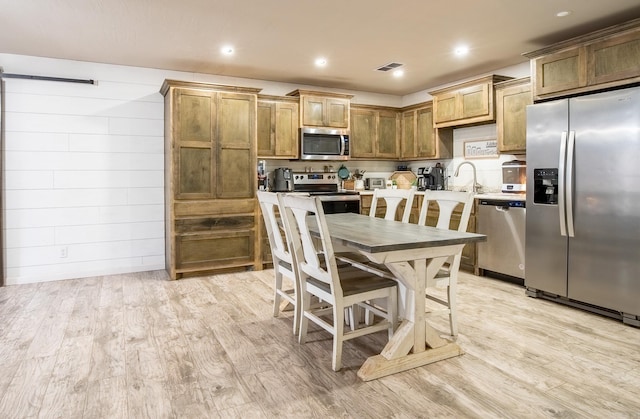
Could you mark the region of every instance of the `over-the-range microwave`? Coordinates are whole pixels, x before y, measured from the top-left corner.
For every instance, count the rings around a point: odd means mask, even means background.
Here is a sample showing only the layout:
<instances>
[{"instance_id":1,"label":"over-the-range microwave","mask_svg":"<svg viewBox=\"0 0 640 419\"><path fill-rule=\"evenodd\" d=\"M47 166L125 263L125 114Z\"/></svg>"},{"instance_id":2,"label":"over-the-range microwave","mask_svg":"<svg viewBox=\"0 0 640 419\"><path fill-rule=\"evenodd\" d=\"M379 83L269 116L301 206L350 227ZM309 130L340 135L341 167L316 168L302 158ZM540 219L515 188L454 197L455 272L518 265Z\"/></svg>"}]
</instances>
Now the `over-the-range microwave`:
<instances>
[{"instance_id":1,"label":"over-the-range microwave","mask_svg":"<svg viewBox=\"0 0 640 419\"><path fill-rule=\"evenodd\" d=\"M321 128L313 128L305 127L300 129L300 139L301 143L300 152L300 159L305 160L347 160L349 157L349 134L348 130L341 129Z\"/></svg>"}]
</instances>

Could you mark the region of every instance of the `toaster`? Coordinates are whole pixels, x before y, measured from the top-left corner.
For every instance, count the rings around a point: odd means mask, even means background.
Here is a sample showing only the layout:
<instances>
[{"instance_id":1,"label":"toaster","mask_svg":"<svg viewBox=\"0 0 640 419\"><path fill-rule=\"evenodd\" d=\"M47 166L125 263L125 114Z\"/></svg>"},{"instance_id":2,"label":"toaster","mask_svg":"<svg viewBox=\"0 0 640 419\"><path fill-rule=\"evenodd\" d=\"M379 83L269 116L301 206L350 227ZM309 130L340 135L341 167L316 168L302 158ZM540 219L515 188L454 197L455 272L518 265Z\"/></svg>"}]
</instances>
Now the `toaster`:
<instances>
[{"instance_id":1,"label":"toaster","mask_svg":"<svg viewBox=\"0 0 640 419\"><path fill-rule=\"evenodd\" d=\"M386 179L382 178L366 178L365 181L365 189L369 190L380 189L385 189Z\"/></svg>"}]
</instances>

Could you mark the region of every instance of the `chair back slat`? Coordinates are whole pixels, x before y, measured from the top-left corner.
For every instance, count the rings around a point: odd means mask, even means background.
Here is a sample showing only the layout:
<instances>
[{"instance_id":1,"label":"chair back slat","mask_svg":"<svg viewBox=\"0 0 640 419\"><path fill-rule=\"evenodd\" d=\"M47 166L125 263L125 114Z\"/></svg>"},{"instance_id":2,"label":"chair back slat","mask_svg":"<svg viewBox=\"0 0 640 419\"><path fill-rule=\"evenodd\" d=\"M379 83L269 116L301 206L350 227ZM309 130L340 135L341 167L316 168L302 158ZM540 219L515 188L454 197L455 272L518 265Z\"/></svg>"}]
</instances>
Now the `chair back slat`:
<instances>
[{"instance_id":1,"label":"chair back slat","mask_svg":"<svg viewBox=\"0 0 640 419\"><path fill-rule=\"evenodd\" d=\"M441 229L450 229L451 218L454 210L462 203L463 206L457 231L464 232L467 230L474 199L474 192L448 191L425 191L424 199L422 205L418 222L421 225L426 225L429 206L430 202L434 201L438 204L439 210L438 220L435 227Z\"/></svg>"},{"instance_id":2,"label":"chair back slat","mask_svg":"<svg viewBox=\"0 0 640 419\"><path fill-rule=\"evenodd\" d=\"M292 256L283 238L276 213L276 209L279 211L279 202L278 193L263 191L258 191L257 195L264 221L271 249L272 255L283 261L292 264Z\"/></svg>"},{"instance_id":3,"label":"chair back slat","mask_svg":"<svg viewBox=\"0 0 640 419\"><path fill-rule=\"evenodd\" d=\"M291 238L290 247L298 261L300 273L314 278L330 285L332 294L342 295L334 252L329 234L321 201L316 197L286 195L282 197L285 227L289 230ZM309 222L311 218L308 216L313 216L320 232L320 237L315 237L311 234ZM320 256L324 257L324 265L320 259Z\"/></svg>"},{"instance_id":4,"label":"chair back slat","mask_svg":"<svg viewBox=\"0 0 640 419\"><path fill-rule=\"evenodd\" d=\"M396 220L396 214L399 206L404 202L405 204L403 215L400 221L408 224L415 194L415 189L375 189L373 196L369 214L371 217L375 217L378 203L379 200L383 199L386 204L386 210L384 219L389 220Z\"/></svg>"}]
</instances>

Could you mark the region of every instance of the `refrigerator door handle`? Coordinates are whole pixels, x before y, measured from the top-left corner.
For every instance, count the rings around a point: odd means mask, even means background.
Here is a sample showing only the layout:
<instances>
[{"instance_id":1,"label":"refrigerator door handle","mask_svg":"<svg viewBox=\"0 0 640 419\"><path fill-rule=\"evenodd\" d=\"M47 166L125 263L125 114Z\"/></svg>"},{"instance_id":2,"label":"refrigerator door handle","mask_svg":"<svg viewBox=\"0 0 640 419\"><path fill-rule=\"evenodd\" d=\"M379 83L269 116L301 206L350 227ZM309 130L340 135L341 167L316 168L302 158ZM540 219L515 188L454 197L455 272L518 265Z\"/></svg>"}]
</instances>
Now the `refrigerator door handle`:
<instances>
[{"instance_id":1,"label":"refrigerator door handle","mask_svg":"<svg viewBox=\"0 0 640 419\"><path fill-rule=\"evenodd\" d=\"M575 131L570 131L569 135L567 152L566 178L566 205L567 229L569 238L575 236L573 217L573 168L574 160L575 138Z\"/></svg>"},{"instance_id":2,"label":"refrigerator door handle","mask_svg":"<svg viewBox=\"0 0 640 419\"><path fill-rule=\"evenodd\" d=\"M567 132L563 131L561 136L558 169L558 207L559 211L560 233L562 237L567 235L565 212L565 169L567 145Z\"/></svg>"}]
</instances>

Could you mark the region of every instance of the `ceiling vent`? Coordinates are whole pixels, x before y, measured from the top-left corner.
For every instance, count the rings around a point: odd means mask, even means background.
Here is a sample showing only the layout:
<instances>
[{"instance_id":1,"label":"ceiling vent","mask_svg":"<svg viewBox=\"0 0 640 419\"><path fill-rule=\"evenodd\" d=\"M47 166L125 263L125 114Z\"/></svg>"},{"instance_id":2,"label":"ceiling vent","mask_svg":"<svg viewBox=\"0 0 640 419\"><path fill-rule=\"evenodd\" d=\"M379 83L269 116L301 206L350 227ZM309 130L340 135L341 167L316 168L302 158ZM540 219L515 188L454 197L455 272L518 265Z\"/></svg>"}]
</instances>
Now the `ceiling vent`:
<instances>
[{"instance_id":1,"label":"ceiling vent","mask_svg":"<svg viewBox=\"0 0 640 419\"><path fill-rule=\"evenodd\" d=\"M395 62L391 62L376 69L378 71L386 72L397 68L402 66L403 64Z\"/></svg>"}]
</instances>

